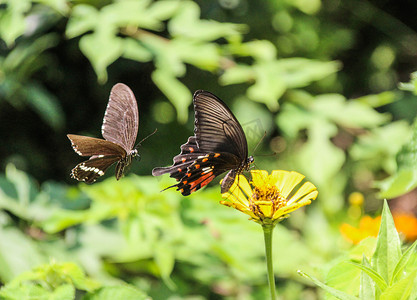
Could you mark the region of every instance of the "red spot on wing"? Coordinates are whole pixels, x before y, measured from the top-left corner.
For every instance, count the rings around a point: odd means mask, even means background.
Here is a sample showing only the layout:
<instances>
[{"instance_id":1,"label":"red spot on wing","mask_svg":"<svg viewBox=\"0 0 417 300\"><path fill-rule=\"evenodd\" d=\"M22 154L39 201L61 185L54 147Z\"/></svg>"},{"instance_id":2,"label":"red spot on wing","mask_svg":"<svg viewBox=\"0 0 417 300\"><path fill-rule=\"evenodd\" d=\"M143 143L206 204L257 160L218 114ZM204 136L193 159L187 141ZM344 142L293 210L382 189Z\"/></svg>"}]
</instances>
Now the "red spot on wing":
<instances>
[{"instance_id":1,"label":"red spot on wing","mask_svg":"<svg viewBox=\"0 0 417 300\"><path fill-rule=\"evenodd\" d=\"M189 147L190 154L191 153L192 153L196 150L192 147Z\"/></svg>"},{"instance_id":2,"label":"red spot on wing","mask_svg":"<svg viewBox=\"0 0 417 300\"><path fill-rule=\"evenodd\" d=\"M182 158L181 160L183 164L184 163L186 162L186 158Z\"/></svg>"},{"instance_id":3,"label":"red spot on wing","mask_svg":"<svg viewBox=\"0 0 417 300\"><path fill-rule=\"evenodd\" d=\"M179 168L176 170L181 173L183 171L181 170L183 169Z\"/></svg>"},{"instance_id":4,"label":"red spot on wing","mask_svg":"<svg viewBox=\"0 0 417 300\"><path fill-rule=\"evenodd\" d=\"M194 181L190 183L190 188L191 192L195 192L196 190L205 186L215 178L213 172L208 172L210 173L205 174L198 178ZM200 184L201 184L199 187L197 186Z\"/></svg>"}]
</instances>

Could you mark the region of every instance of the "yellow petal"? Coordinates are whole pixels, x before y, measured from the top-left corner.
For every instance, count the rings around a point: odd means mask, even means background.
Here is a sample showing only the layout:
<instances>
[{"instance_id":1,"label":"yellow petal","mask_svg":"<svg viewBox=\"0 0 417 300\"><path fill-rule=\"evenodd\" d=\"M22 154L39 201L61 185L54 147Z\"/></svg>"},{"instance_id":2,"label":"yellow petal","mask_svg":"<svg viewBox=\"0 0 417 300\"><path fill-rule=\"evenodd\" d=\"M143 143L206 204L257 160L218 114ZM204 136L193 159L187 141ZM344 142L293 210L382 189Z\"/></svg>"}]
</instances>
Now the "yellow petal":
<instances>
[{"instance_id":1,"label":"yellow petal","mask_svg":"<svg viewBox=\"0 0 417 300\"><path fill-rule=\"evenodd\" d=\"M296 185L297 185L303 180L305 176L299 173L293 171L289 172L287 171L277 170L272 172L276 172L277 180L276 187L281 191L281 195L285 198L287 198Z\"/></svg>"},{"instance_id":2,"label":"yellow petal","mask_svg":"<svg viewBox=\"0 0 417 300\"><path fill-rule=\"evenodd\" d=\"M296 192L288 201L288 205L292 204L292 203L297 201L300 198L307 194L308 194L313 191L317 191L316 187L310 182L305 182ZM317 196L318 191L315 195ZM314 196L314 198L313 201L315 198Z\"/></svg>"},{"instance_id":3,"label":"yellow petal","mask_svg":"<svg viewBox=\"0 0 417 300\"><path fill-rule=\"evenodd\" d=\"M261 186L266 184L268 176L268 172L264 170L252 170L251 172L252 178L252 182L253 186Z\"/></svg>"}]
</instances>

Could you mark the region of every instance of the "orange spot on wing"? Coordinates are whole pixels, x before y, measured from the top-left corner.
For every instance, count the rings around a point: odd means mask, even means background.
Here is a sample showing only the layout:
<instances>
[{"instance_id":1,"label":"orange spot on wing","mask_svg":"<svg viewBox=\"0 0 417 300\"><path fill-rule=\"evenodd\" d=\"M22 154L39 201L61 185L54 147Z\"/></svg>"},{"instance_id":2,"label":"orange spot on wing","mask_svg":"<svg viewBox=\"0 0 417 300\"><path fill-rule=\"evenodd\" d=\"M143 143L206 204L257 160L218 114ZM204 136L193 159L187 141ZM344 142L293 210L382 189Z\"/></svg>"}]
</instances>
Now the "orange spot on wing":
<instances>
[{"instance_id":1,"label":"orange spot on wing","mask_svg":"<svg viewBox=\"0 0 417 300\"><path fill-rule=\"evenodd\" d=\"M195 166L196 169L199 169L200 167L199 163L198 165L197 163Z\"/></svg>"},{"instance_id":2,"label":"orange spot on wing","mask_svg":"<svg viewBox=\"0 0 417 300\"><path fill-rule=\"evenodd\" d=\"M177 169L178 172L182 172L182 169L180 168Z\"/></svg>"},{"instance_id":3,"label":"orange spot on wing","mask_svg":"<svg viewBox=\"0 0 417 300\"><path fill-rule=\"evenodd\" d=\"M191 173L188 173L186 174L188 178L189 177L191 176Z\"/></svg>"},{"instance_id":4,"label":"orange spot on wing","mask_svg":"<svg viewBox=\"0 0 417 300\"><path fill-rule=\"evenodd\" d=\"M220 156L220 153L215 153L214 156L216 158Z\"/></svg>"},{"instance_id":5,"label":"orange spot on wing","mask_svg":"<svg viewBox=\"0 0 417 300\"><path fill-rule=\"evenodd\" d=\"M186 158L182 158L181 160L183 163L186 162Z\"/></svg>"},{"instance_id":6,"label":"orange spot on wing","mask_svg":"<svg viewBox=\"0 0 417 300\"><path fill-rule=\"evenodd\" d=\"M194 148L190 147L189 148L190 153L193 153L194 152Z\"/></svg>"},{"instance_id":7,"label":"orange spot on wing","mask_svg":"<svg viewBox=\"0 0 417 300\"><path fill-rule=\"evenodd\" d=\"M203 163L209 160L207 159L209 158L203 158L202 161Z\"/></svg>"}]
</instances>

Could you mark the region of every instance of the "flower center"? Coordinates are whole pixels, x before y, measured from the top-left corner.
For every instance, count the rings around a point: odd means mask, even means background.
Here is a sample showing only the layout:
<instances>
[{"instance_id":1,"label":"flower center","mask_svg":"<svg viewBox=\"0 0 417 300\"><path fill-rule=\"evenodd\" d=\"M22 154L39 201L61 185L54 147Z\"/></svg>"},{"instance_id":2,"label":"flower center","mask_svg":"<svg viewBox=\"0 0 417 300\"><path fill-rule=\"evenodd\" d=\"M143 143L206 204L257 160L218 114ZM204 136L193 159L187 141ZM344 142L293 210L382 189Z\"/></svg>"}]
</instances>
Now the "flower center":
<instances>
[{"instance_id":1,"label":"flower center","mask_svg":"<svg viewBox=\"0 0 417 300\"><path fill-rule=\"evenodd\" d=\"M280 192L276 186L271 184L265 184L261 186L255 186L253 189L253 193L249 199L250 205L250 209L262 220L273 217L274 213L279 209L287 204L287 199L281 196Z\"/></svg>"}]
</instances>

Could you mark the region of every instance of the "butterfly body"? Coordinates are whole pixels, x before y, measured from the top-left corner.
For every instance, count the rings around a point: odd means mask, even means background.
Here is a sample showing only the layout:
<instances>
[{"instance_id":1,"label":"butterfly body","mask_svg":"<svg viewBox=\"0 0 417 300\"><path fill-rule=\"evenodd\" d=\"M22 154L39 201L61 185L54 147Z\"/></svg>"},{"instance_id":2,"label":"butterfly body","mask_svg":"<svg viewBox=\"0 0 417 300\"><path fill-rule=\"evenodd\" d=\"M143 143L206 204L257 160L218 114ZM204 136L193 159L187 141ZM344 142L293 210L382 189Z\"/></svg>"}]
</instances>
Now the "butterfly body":
<instances>
[{"instance_id":1,"label":"butterfly body","mask_svg":"<svg viewBox=\"0 0 417 300\"><path fill-rule=\"evenodd\" d=\"M72 169L71 177L87 183L93 183L98 177L102 176L111 165L117 162L115 175L117 180L121 178L126 167L131 164L133 158L139 156L137 149L133 149L137 134L139 119L137 103L133 93L128 86L118 83L112 89L109 101L103 121L102 130L103 139L71 134L67 135L71 142L74 151L81 156L91 156L89 160L82 162Z\"/></svg>"},{"instance_id":2,"label":"butterfly body","mask_svg":"<svg viewBox=\"0 0 417 300\"><path fill-rule=\"evenodd\" d=\"M242 127L228 107L217 96L205 91L199 90L194 93L193 100L195 115L195 121L194 136L189 137L188 141L181 146L181 153L173 158L174 164L170 167L155 168L152 172L153 176L157 176L168 173L179 182L173 186L185 196L190 194L205 186L216 177L225 172L228 171L222 183L221 190L222 193L226 192L232 184L236 175L248 169L253 160L252 156L248 157L247 142Z\"/></svg>"}]
</instances>

